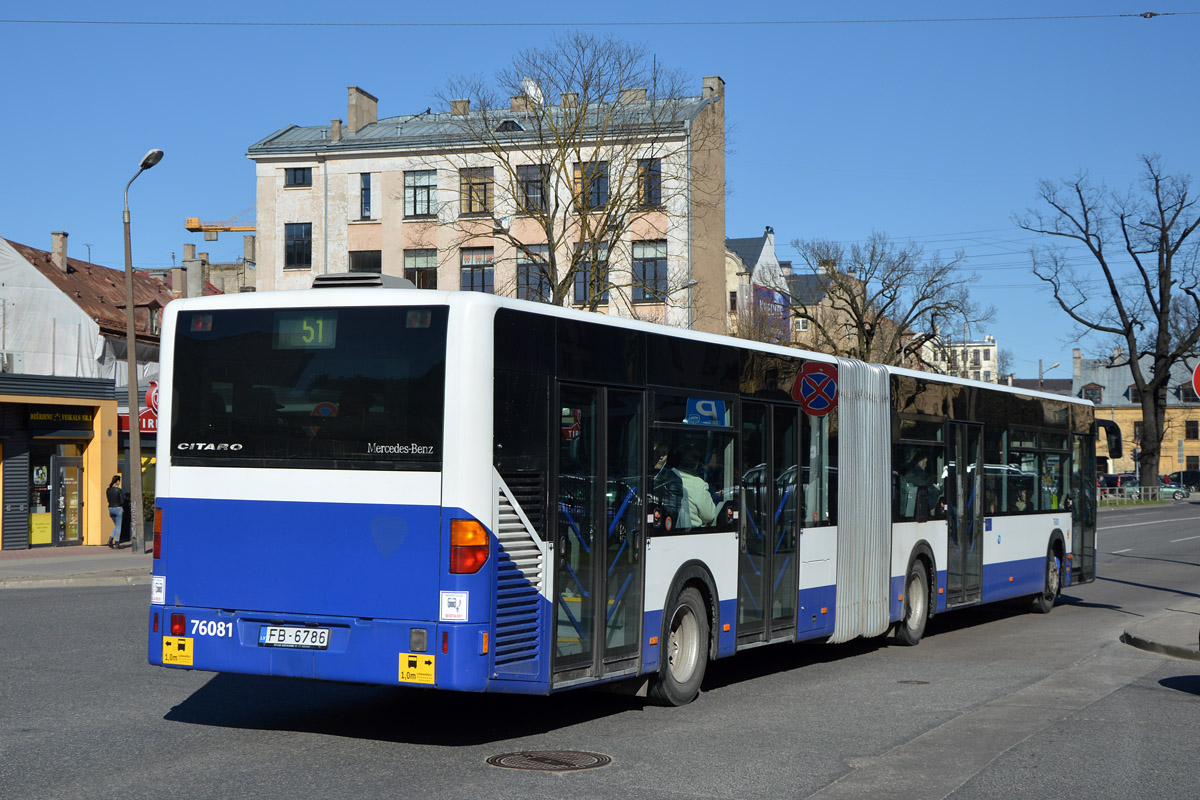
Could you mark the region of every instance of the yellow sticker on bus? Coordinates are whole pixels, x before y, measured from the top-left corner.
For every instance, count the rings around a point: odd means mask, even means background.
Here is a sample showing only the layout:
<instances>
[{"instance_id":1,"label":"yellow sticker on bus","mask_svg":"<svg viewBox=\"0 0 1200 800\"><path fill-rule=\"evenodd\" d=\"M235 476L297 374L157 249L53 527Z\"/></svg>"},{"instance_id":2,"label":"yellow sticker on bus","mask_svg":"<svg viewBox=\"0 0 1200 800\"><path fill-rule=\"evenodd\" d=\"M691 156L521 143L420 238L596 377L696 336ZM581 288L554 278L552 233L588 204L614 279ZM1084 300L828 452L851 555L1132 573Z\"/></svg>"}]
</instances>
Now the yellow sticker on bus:
<instances>
[{"instance_id":1,"label":"yellow sticker on bus","mask_svg":"<svg viewBox=\"0 0 1200 800\"><path fill-rule=\"evenodd\" d=\"M162 643L162 661L163 665L187 666L193 666L193 639L189 637L178 637L164 636Z\"/></svg>"},{"instance_id":2,"label":"yellow sticker on bus","mask_svg":"<svg viewBox=\"0 0 1200 800\"><path fill-rule=\"evenodd\" d=\"M399 653L399 682L403 682L430 685L435 685L435 657L430 654L417 654Z\"/></svg>"}]
</instances>

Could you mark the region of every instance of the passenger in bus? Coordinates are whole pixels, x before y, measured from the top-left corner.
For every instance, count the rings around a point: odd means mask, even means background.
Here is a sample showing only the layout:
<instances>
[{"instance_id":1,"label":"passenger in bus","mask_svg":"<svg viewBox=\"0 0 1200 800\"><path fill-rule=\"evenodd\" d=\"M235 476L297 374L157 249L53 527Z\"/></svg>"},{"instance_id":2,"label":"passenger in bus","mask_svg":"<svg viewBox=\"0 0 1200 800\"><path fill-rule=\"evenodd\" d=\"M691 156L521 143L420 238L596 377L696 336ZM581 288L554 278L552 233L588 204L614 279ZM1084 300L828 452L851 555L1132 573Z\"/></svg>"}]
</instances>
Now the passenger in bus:
<instances>
[{"instance_id":1,"label":"passenger in bus","mask_svg":"<svg viewBox=\"0 0 1200 800\"><path fill-rule=\"evenodd\" d=\"M699 448L686 444L679 452L675 460L674 470L682 482L686 501L681 509L681 519L678 524L680 528L709 527L716 523L717 509L709 485L700 475L702 457Z\"/></svg>"},{"instance_id":2,"label":"passenger in bus","mask_svg":"<svg viewBox=\"0 0 1200 800\"><path fill-rule=\"evenodd\" d=\"M1024 512L1030 508L1027 489L1023 487L1018 489L1016 497L1013 504L1014 509L1019 512Z\"/></svg>"},{"instance_id":3,"label":"passenger in bus","mask_svg":"<svg viewBox=\"0 0 1200 800\"><path fill-rule=\"evenodd\" d=\"M919 522L927 521L930 517L932 508L931 491L934 481L928 470L928 455L920 452L910 463L901 478L909 492L915 493L913 513L914 518Z\"/></svg>"}]
</instances>

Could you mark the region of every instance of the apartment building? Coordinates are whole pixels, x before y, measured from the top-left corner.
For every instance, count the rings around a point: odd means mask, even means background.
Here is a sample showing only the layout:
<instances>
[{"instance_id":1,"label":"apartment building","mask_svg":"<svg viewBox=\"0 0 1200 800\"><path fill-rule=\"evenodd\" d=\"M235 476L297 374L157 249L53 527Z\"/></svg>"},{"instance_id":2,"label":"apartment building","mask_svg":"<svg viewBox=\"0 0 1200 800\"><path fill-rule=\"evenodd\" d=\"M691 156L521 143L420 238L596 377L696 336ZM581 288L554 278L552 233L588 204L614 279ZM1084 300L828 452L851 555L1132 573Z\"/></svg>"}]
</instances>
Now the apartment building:
<instances>
[{"instance_id":1,"label":"apartment building","mask_svg":"<svg viewBox=\"0 0 1200 800\"><path fill-rule=\"evenodd\" d=\"M580 98L576 92L546 99L537 85L512 98L508 108L472 109L469 100L454 100L449 110L378 118L378 99L357 86L348 87L347 123L282 128L248 148L257 177L257 289L306 289L319 274L359 271L406 277L422 288L481 291L552 302L713 332L725 332L724 81L710 75L696 97L652 98L644 88L628 88L611 98ZM585 133L572 148L547 133L547 127L570 128L576 120Z\"/></svg>"},{"instance_id":2,"label":"apartment building","mask_svg":"<svg viewBox=\"0 0 1200 800\"><path fill-rule=\"evenodd\" d=\"M940 372L944 374L992 383L1000 383L999 366L999 350L994 335L985 335L981 340L955 340L949 334L933 338L924 348L925 358Z\"/></svg>"}]
</instances>

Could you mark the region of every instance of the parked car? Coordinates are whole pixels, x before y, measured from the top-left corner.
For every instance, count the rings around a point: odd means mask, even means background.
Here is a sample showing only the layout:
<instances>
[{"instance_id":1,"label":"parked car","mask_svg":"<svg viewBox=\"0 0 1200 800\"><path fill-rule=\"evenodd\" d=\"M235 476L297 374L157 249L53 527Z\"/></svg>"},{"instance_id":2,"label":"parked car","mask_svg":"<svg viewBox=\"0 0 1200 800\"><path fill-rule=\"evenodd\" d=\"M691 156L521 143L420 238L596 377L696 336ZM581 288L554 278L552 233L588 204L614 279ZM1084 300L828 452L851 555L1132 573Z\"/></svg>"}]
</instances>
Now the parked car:
<instances>
[{"instance_id":1,"label":"parked car","mask_svg":"<svg viewBox=\"0 0 1200 800\"><path fill-rule=\"evenodd\" d=\"M1167 477L1173 485L1180 485L1186 487L1191 493L1200 490L1200 470L1181 470L1171 473Z\"/></svg>"}]
</instances>

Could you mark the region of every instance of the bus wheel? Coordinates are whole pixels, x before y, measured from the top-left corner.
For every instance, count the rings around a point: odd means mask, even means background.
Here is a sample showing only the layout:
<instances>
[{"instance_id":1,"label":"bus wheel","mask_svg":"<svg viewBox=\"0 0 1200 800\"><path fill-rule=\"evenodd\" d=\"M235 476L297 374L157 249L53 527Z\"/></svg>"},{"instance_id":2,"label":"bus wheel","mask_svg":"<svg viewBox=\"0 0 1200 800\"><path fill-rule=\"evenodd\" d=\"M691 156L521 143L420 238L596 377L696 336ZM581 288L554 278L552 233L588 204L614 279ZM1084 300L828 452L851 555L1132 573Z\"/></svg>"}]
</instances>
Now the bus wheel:
<instances>
[{"instance_id":1,"label":"bus wheel","mask_svg":"<svg viewBox=\"0 0 1200 800\"><path fill-rule=\"evenodd\" d=\"M706 669L709 645L709 625L705 602L697 589L690 587L681 592L670 611L669 622L662 648L660 670L650 689L650 696L661 705L680 706L689 703L697 697Z\"/></svg>"},{"instance_id":2,"label":"bus wheel","mask_svg":"<svg viewBox=\"0 0 1200 800\"><path fill-rule=\"evenodd\" d=\"M916 558L911 566L906 583L904 606L904 616L897 628L896 637L899 643L910 646L917 645L923 636L929 616L929 585L928 572L923 561Z\"/></svg>"},{"instance_id":3,"label":"bus wheel","mask_svg":"<svg viewBox=\"0 0 1200 800\"><path fill-rule=\"evenodd\" d=\"M1052 545L1047 554L1044 589L1042 593L1034 596L1033 603L1034 612L1045 614L1052 610L1061 590L1062 580L1060 560L1057 556Z\"/></svg>"}]
</instances>

